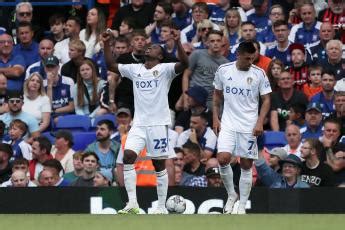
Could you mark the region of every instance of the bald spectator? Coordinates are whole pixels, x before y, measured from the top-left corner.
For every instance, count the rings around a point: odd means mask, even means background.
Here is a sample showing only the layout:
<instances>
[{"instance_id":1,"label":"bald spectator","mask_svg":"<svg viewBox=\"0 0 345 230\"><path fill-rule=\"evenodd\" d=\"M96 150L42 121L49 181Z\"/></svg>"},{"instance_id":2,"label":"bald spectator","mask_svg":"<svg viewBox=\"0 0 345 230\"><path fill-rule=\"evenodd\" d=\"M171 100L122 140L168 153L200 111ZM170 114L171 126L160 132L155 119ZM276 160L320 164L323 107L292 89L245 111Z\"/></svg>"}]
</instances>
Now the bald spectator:
<instances>
[{"instance_id":1,"label":"bald spectator","mask_svg":"<svg viewBox=\"0 0 345 230\"><path fill-rule=\"evenodd\" d=\"M39 186L44 187L50 186L54 186L54 176L52 171L50 170L43 170L39 173L38 178L38 182Z\"/></svg>"},{"instance_id":2,"label":"bald spectator","mask_svg":"<svg viewBox=\"0 0 345 230\"><path fill-rule=\"evenodd\" d=\"M23 86L24 78L25 62L24 58L20 55L13 56L13 45L14 43L11 35L4 33L0 35L0 73L5 75L7 79L7 89L10 90L22 90Z\"/></svg>"},{"instance_id":3,"label":"bald spectator","mask_svg":"<svg viewBox=\"0 0 345 230\"><path fill-rule=\"evenodd\" d=\"M36 187L37 185L30 181L29 178L29 161L23 158L19 158L19 159L14 160L12 164L12 177L15 172L20 171L24 173L24 174L27 178L28 183L28 187ZM8 179L10 180L3 182L0 187L10 187L14 184L12 182L12 178ZM21 181L23 181L22 179Z\"/></svg>"},{"instance_id":4,"label":"bald spectator","mask_svg":"<svg viewBox=\"0 0 345 230\"><path fill-rule=\"evenodd\" d=\"M19 170L14 172L13 172L11 177L11 181L12 185L11 187L29 187L29 180L25 173L25 172Z\"/></svg>"},{"instance_id":5,"label":"bald spectator","mask_svg":"<svg viewBox=\"0 0 345 230\"><path fill-rule=\"evenodd\" d=\"M328 58L326 52L326 46L327 42L335 38L335 32L333 27L331 23L327 22L323 22L320 27L320 40L312 44L311 45L309 49L311 54L312 54L313 61L324 61Z\"/></svg>"},{"instance_id":6,"label":"bald spectator","mask_svg":"<svg viewBox=\"0 0 345 230\"><path fill-rule=\"evenodd\" d=\"M300 149L302 144L301 141L302 137L300 131L300 127L297 126L293 124L291 124L287 126L285 132L285 137L287 141L287 146L286 144L283 148L287 153L288 154L294 154L298 156L299 157L301 157Z\"/></svg>"}]
</instances>

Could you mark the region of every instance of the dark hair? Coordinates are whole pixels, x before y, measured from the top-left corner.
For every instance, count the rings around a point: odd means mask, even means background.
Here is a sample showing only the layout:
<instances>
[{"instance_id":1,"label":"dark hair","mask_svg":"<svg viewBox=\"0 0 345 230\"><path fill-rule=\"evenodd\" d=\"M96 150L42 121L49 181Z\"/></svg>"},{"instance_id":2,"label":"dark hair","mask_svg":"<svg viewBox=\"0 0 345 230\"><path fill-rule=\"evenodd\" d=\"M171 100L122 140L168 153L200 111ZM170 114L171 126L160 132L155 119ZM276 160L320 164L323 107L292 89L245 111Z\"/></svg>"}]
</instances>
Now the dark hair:
<instances>
[{"instance_id":1,"label":"dark hair","mask_svg":"<svg viewBox=\"0 0 345 230\"><path fill-rule=\"evenodd\" d=\"M158 6L162 7L165 13L171 15L173 13L173 9L171 5L171 4L164 2L158 2L157 6Z\"/></svg>"},{"instance_id":2,"label":"dark hair","mask_svg":"<svg viewBox=\"0 0 345 230\"><path fill-rule=\"evenodd\" d=\"M110 131L114 131L115 129L114 123L111 121L107 119L103 120L100 120L97 124L97 126L101 126L101 125L105 124Z\"/></svg>"},{"instance_id":3,"label":"dark hair","mask_svg":"<svg viewBox=\"0 0 345 230\"><path fill-rule=\"evenodd\" d=\"M137 25L135 19L132 17L127 17L123 19L122 22L128 25L128 27L133 29L137 28Z\"/></svg>"},{"instance_id":4,"label":"dark hair","mask_svg":"<svg viewBox=\"0 0 345 230\"><path fill-rule=\"evenodd\" d=\"M14 165L12 167L16 165L24 165L28 166L29 165L29 161L27 159L23 158L17 158L13 161L12 165Z\"/></svg>"},{"instance_id":5,"label":"dark hair","mask_svg":"<svg viewBox=\"0 0 345 230\"><path fill-rule=\"evenodd\" d=\"M206 112L198 112L200 113L195 112L190 115L193 117L199 117L203 119L204 121L208 122L208 116Z\"/></svg>"},{"instance_id":6,"label":"dark hair","mask_svg":"<svg viewBox=\"0 0 345 230\"><path fill-rule=\"evenodd\" d=\"M49 17L49 25L52 26L58 23L65 23L66 19L64 15L59 13L56 13Z\"/></svg>"},{"instance_id":7,"label":"dark hair","mask_svg":"<svg viewBox=\"0 0 345 230\"><path fill-rule=\"evenodd\" d=\"M327 75L333 76L334 80L336 75L334 71L328 68L329 69L323 69L321 75L321 79L324 74L329 74Z\"/></svg>"},{"instance_id":8,"label":"dark hair","mask_svg":"<svg viewBox=\"0 0 345 230\"><path fill-rule=\"evenodd\" d=\"M141 36L147 38L148 38L148 37L144 30L133 30L133 32L131 32L131 39L132 39L136 36Z\"/></svg>"},{"instance_id":9,"label":"dark hair","mask_svg":"<svg viewBox=\"0 0 345 230\"><path fill-rule=\"evenodd\" d=\"M294 104L293 104L289 107L291 108L296 112L294 113L299 113L301 114L301 118L303 118L304 120L305 116L306 106L304 104L300 103L296 103Z\"/></svg>"},{"instance_id":10,"label":"dark hair","mask_svg":"<svg viewBox=\"0 0 345 230\"><path fill-rule=\"evenodd\" d=\"M35 136L34 141L38 142L41 150L44 149L46 150L46 154L49 155L51 151L52 145L50 141L47 137L43 136L38 136L40 137L36 137Z\"/></svg>"},{"instance_id":11,"label":"dark hair","mask_svg":"<svg viewBox=\"0 0 345 230\"><path fill-rule=\"evenodd\" d=\"M338 118L328 118L324 120L323 125L325 126L326 123L330 123L338 125L337 126L339 131L341 131L342 125L341 119L340 121Z\"/></svg>"},{"instance_id":12,"label":"dark hair","mask_svg":"<svg viewBox=\"0 0 345 230\"><path fill-rule=\"evenodd\" d=\"M81 161L83 162L85 158L89 157L90 156L94 156L98 164L99 160L99 158L95 152L85 152L82 156Z\"/></svg>"},{"instance_id":13,"label":"dark hair","mask_svg":"<svg viewBox=\"0 0 345 230\"><path fill-rule=\"evenodd\" d=\"M50 159L45 161L44 161L42 165L46 167L57 169L55 170L59 173L64 170L59 160L54 159Z\"/></svg>"},{"instance_id":14,"label":"dark hair","mask_svg":"<svg viewBox=\"0 0 345 230\"><path fill-rule=\"evenodd\" d=\"M304 140L306 141L304 142L308 142L309 143L311 148L315 150L318 157L319 159L321 155L324 150L323 144L318 139L314 138L308 138Z\"/></svg>"},{"instance_id":15,"label":"dark hair","mask_svg":"<svg viewBox=\"0 0 345 230\"><path fill-rule=\"evenodd\" d=\"M55 137L56 139L61 138L63 138L68 141L68 146L71 148L73 145L74 144L73 137L72 133L68 130L59 130L55 133Z\"/></svg>"},{"instance_id":16,"label":"dark hair","mask_svg":"<svg viewBox=\"0 0 345 230\"><path fill-rule=\"evenodd\" d=\"M203 10L208 14L209 14L209 9L206 3L204 2L197 2L193 4L192 7L192 12L197 8L199 8Z\"/></svg>"},{"instance_id":17,"label":"dark hair","mask_svg":"<svg viewBox=\"0 0 345 230\"><path fill-rule=\"evenodd\" d=\"M13 151L11 145L4 143L0 143L0 151L7 153L9 156L9 160L13 155Z\"/></svg>"},{"instance_id":18,"label":"dark hair","mask_svg":"<svg viewBox=\"0 0 345 230\"><path fill-rule=\"evenodd\" d=\"M206 39L208 39L211 34L215 34L220 36L223 37L223 35L224 35L222 31L217 30L213 30L213 29L206 34Z\"/></svg>"},{"instance_id":19,"label":"dark hair","mask_svg":"<svg viewBox=\"0 0 345 230\"><path fill-rule=\"evenodd\" d=\"M5 124L1 119L0 121L0 137L3 137L6 125Z\"/></svg>"},{"instance_id":20,"label":"dark hair","mask_svg":"<svg viewBox=\"0 0 345 230\"><path fill-rule=\"evenodd\" d=\"M240 43L237 49L237 52L241 54L245 53L254 54L256 51L256 49L253 43L254 42L248 41L244 41Z\"/></svg>"},{"instance_id":21,"label":"dark hair","mask_svg":"<svg viewBox=\"0 0 345 230\"><path fill-rule=\"evenodd\" d=\"M129 40L126 36L120 35L115 39L115 41L114 45L116 42L120 42L125 43L129 46L130 45L130 41Z\"/></svg>"},{"instance_id":22,"label":"dark hair","mask_svg":"<svg viewBox=\"0 0 345 230\"><path fill-rule=\"evenodd\" d=\"M244 21L246 22L242 22L241 27L242 27L246 25L251 25L255 28L256 27L255 24L250 21Z\"/></svg>"},{"instance_id":23,"label":"dark hair","mask_svg":"<svg viewBox=\"0 0 345 230\"><path fill-rule=\"evenodd\" d=\"M77 25L81 26L82 24L82 22L80 18L76 16L69 16L66 21L70 20L74 21Z\"/></svg>"},{"instance_id":24,"label":"dark hair","mask_svg":"<svg viewBox=\"0 0 345 230\"><path fill-rule=\"evenodd\" d=\"M24 27L29 27L32 32L33 30L33 28L31 23L30 22L22 21L24 22L19 22L17 26L17 30L18 32L19 28Z\"/></svg>"},{"instance_id":25,"label":"dark hair","mask_svg":"<svg viewBox=\"0 0 345 230\"><path fill-rule=\"evenodd\" d=\"M289 28L289 25L287 21L285 20L277 20L277 21L273 23L273 28L274 28L284 25L288 28Z\"/></svg>"},{"instance_id":26,"label":"dark hair","mask_svg":"<svg viewBox=\"0 0 345 230\"><path fill-rule=\"evenodd\" d=\"M201 152L200 148L198 144L191 142L193 141L188 140L185 144L182 145L182 148L185 149L186 149L190 150L193 154L198 156L199 157L201 156Z\"/></svg>"}]
</instances>

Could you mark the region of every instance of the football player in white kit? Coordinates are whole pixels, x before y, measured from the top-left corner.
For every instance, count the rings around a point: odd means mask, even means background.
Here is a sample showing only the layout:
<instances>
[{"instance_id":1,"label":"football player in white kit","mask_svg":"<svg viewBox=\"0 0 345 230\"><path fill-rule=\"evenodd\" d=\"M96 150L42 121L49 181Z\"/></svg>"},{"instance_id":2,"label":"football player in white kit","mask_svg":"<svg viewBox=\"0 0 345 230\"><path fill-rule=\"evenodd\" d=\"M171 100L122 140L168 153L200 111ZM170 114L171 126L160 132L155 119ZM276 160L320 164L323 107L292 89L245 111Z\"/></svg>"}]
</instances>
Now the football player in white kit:
<instances>
[{"instance_id":1,"label":"football player in white kit","mask_svg":"<svg viewBox=\"0 0 345 230\"><path fill-rule=\"evenodd\" d=\"M215 75L214 84L215 88L213 96L213 128L215 133L219 134L217 146L218 151L217 156L220 167L220 174L229 197L224 207L224 213L232 214L234 204L238 198L238 196L234 189L233 178L233 173L230 164L231 154L240 157L241 174L240 178L239 187L240 199L237 214L245 214L245 206L251 190L252 182L252 164L253 160L258 158L258 154L256 137L263 133L263 124L270 107L270 97L271 89L268 78L262 69L252 64L255 56L255 47L251 41L241 42L237 50L237 61L221 65L218 69ZM220 108L222 100L224 100L224 106L221 121L219 119ZM261 96L262 102L260 112L258 117L259 97Z\"/></svg>"},{"instance_id":2,"label":"football player in white kit","mask_svg":"<svg viewBox=\"0 0 345 230\"><path fill-rule=\"evenodd\" d=\"M142 64L119 64L115 62L111 54L109 45L110 35L107 31L101 35L104 43L105 56L108 69L116 73L133 81L134 100L135 112L133 121L133 125L129 132L125 147L123 160L124 166L124 182L129 201L123 209L118 211L119 214L139 214L139 208L136 193L136 172L134 168L134 163L139 152L146 146L148 155L151 157L157 176L157 185L158 205L154 213L159 214L163 214L167 213L165 205L168 187L168 178L167 171L165 167L165 161L168 157L170 151L168 141L168 127L171 123L171 119L168 101L168 92L172 81L176 76L184 71L188 66L188 57L184 51L180 41L180 31L172 29L172 33L177 45L177 49L180 62L174 63L161 63L164 57L164 52L161 46L157 44L153 44L148 47L145 52L145 62Z\"/></svg>"}]
</instances>

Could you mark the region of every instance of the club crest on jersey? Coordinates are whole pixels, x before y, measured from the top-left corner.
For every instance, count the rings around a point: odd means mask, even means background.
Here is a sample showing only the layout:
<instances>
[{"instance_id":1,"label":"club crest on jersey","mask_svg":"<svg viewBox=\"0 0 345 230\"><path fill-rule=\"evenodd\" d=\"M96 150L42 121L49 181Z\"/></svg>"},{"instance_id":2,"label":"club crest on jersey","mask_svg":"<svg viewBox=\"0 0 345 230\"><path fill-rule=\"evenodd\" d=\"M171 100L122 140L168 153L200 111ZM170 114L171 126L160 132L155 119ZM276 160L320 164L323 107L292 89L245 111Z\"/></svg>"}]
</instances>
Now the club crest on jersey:
<instances>
[{"instance_id":1,"label":"club crest on jersey","mask_svg":"<svg viewBox=\"0 0 345 230\"><path fill-rule=\"evenodd\" d=\"M253 80L253 78L252 77L248 77L247 80L247 84L250 85L252 84Z\"/></svg>"},{"instance_id":2,"label":"club crest on jersey","mask_svg":"<svg viewBox=\"0 0 345 230\"><path fill-rule=\"evenodd\" d=\"M156 70L154 70L152 74L153 74L154 77L158 77L159 72Z\"/></svg>"}]
</instances>

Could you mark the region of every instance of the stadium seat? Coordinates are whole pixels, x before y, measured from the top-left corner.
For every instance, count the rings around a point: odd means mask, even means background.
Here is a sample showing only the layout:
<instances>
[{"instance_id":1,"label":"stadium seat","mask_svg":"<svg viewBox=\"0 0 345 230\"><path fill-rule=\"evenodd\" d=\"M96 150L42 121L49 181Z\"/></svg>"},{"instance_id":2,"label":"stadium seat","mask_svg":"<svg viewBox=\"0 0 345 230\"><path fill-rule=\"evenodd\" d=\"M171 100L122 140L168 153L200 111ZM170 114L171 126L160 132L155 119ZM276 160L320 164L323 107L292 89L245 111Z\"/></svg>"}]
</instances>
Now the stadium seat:
<instances>
[{"instance_id":1,"label":"stadium seat","mask_svg":"<svg viewBox=\"0 0 345 230\"><path fill-rule=\"evenodd\" d=\"M83 151L89 144L96 140L96 136L95 132L73 132L74 145L73 145L72 149L76 151L81 150Z\"/></svg>"},{"instance_id":2,"label":"stadium seat","mask_svg":"<svg viewBox=\"0 0 345 230\"><path fill-rule=\"evenodd\" d=\"M109 113L107 114L102 115L95 117L95 118L92 124L93 129L94 128L96 127L98 122L102 120L109 120L113 122L114 126L116 126L116 118L114 114Z\"/></svg>"},{"instance_id":3,"label":"stadium seat","mask_svg":"<svg viewBox=\"0 0 345 230\"><path fill-rule=\"evenodd\" d=\"M66 115L64 116L60 116L55 126L55 130L62 129L66 129L72 131L89 131L89 130L91 126L91 120L88 116L80 115Z\"/></svg>"},{"instance_id":4,"label":"stadium seat","mask_svg":"<svg viewBox=\"0 0 345 230\"><path fill-rule=\"evenodd\" d=\"M55 142L55 138L52 132L44 132L40 134L43 135L41 136L47 137L52 144L56 143Z\"/></svg>"},{"instance_id":5,"label":"stadium seat","mask_svg":"<svg viewBox=\"0 0 345 230\"><path fill-rule=\"evenodd\" d=\"M268 131L264 132L264 146L269 149L271 149L275 147L282 147L286 145L287 143L285 136L285 133L280 131Z\"/></svg>"}]
</instances>

